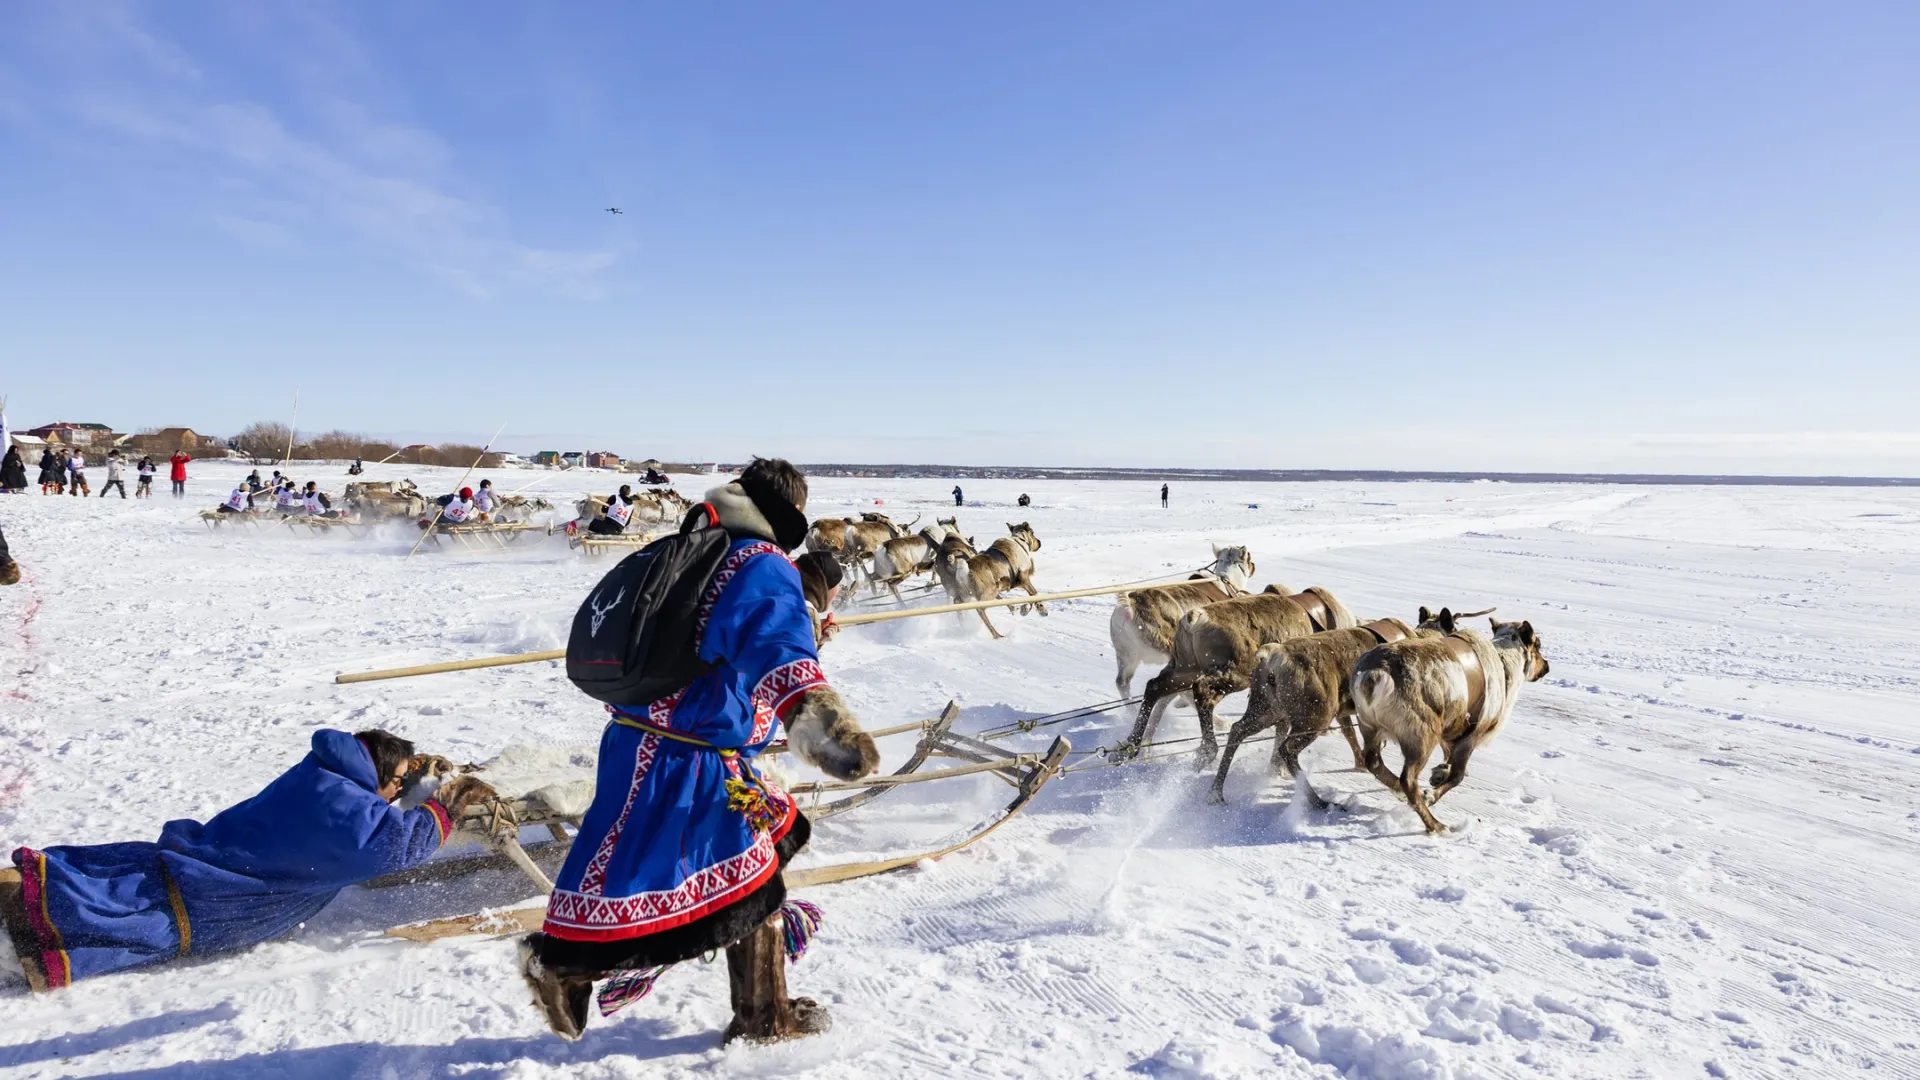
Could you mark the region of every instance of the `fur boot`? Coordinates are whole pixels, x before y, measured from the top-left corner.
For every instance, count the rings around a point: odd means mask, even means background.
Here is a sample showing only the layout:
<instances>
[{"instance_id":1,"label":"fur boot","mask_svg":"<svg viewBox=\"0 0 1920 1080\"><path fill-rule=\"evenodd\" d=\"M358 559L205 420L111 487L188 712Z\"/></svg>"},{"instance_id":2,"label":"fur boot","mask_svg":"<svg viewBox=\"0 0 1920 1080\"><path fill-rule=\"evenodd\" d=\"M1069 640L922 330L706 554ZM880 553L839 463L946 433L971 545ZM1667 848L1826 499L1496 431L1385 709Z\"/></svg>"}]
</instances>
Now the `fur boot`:
<instances>
[{"instance_id":1,"label":"fur boot","mask_svg":"<svg viewBox=\"0 0 1920 1080\"><path fill-rule=\"evenodd\" d=\"M533 1001L555 1035L567 1041L576 1041L581 1037L588 1022L588 1011L593 988L593 978L576 975L561 975L544 965L537 955L530 938L523 938L519 944L518 951L521 973L531 993Z\"/></svg>"},{"instance_id":2,"label":"fur boot","mask_svg":"<svg viewBox=\"0 0 1920 1080\"><path fill-rule=\"evenodd\" d=\"M770 1042L823 1033L831 1028L831 1014L811 998L787 998L785 978L786 959L781 916L777 913L727 950L728 971L734 1016L723 1037L726 1042L743 1037L755 1042Z\"/></svg>"},{"instance_id":3,"label":"fur boot","mask_svg":"<svg viewBox=\"0 0 1920 1080\"><path fill-rule=\"evenodd\" d=\"M805 692L786 718L789 745L801 759L838 779L853 780L873 773L879 765L878 752L871 736L864 732L840 695L829 686L819 685Z\"/></svg>"}]
</instances>

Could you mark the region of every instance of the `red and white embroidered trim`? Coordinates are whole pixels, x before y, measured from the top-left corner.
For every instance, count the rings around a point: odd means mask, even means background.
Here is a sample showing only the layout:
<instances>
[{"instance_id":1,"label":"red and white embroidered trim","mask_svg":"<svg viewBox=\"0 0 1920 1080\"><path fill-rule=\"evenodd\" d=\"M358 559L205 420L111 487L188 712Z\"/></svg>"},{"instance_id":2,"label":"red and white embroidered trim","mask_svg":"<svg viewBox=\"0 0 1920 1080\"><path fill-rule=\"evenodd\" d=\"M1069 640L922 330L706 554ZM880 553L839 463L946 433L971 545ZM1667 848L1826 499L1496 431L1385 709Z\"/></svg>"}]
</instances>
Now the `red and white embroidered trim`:
<instances>
[{"instance_id":1,"label":"red and white embroidered trim","mask_svg":"<svg viewBox=\"0 0 1920 1080\"><path fill-rule=\"evenodd\" d=\"M636 750L634 767L628 795L617 818L607 831L593 858L582 873L581 893L568 895L598 895L604 886L605 873L620 835L627 821L641 786L651 766L662 741L660 735L646 734L641 737Z\"/></svg>"},{"instance_id":2,"label":"red and white embroidered trim","mask_svg":"<svg viewBox=\"0 0 1920 1080\"><path fill-rule=\"evenodd\" d=\"M751 847L736 856L695 873L673 889L615 898L557 889L550 895L546 918L547 924L585 931L631 930L643 932L654 924L687 922L707 909L732 899L734 894L758 885L776 864L775 845L769 834L759 834Z\"/></svg>"},{"instance_id":3,"label":"red and white embroidered trim","mask_svg":"<svg viewBox=\"0 0 1920 1080\"><path fill-rule=\"evenodd\" d=\"M776 667L757 681L749 697L754 716L754 725L749 742L756 744L771 736L776 720L784 718L785 713L802 693L814 686L825 685L827 681L816 660L809 658L801 658Z\"/></svg>"}]
</instances>

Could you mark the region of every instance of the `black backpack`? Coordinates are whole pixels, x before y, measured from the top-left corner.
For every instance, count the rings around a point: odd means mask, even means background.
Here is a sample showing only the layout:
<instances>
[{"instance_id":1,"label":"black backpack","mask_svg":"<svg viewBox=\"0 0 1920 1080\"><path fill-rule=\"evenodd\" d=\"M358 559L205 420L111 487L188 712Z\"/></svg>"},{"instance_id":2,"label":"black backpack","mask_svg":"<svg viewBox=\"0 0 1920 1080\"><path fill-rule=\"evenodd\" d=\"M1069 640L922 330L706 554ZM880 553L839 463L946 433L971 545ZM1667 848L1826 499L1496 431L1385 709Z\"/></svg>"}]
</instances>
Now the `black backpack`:
<instances>
[{"instance_id":1,"label":"black backpack","mask_svg":"<svg viewBox=\"0 0 1920 1080\"><path fill-rule=\"evenodd\" d=\"M698 655L698 616L702 595L727 556L731 536L718 525L710 505L700 504L690 511L677 533L659 539L621 560L593 589L574 617L566 653L566 674L576 687L599 701L620 706L646 706L687 686L706 668Z\"/></svg>"}]
</instances>

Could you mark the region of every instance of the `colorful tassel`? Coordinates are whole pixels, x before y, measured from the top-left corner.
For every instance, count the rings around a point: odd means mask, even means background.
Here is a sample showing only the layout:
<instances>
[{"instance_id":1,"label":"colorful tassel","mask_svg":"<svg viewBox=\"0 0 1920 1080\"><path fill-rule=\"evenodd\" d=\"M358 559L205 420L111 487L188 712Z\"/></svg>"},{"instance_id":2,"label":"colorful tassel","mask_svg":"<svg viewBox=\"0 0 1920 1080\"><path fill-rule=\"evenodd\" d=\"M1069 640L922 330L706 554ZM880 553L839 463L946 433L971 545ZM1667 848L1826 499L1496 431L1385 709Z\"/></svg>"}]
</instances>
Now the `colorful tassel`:
<instances>
[{"instance_id":1,"label":"colorful tassel","mask_svg":"<svg viewBox=\"0 0 1920 1080\"><path fill-rule=\"evenodd\" d=\"M609 1016L643 998L651 991L659 977L667 970L667 966L622 970L613 975L602 987L597 996L597 1005L602 1016Z\"/></svg>"},{"instance_id":2,"label":"colorful tassel","mask_svg":"<svg viewBox=\"0 0 1920 1080\"><path fill-rule=\"evenodd\" d=\"M756 833L768 833L780 824L783 815L774 809L757 779L747 777L730 778L725 783L728 807L742 814L750 828Z\"/></svg>"},{"instance_id":3,"label":"colorful tassel","mask_svg":"<svg viewBox=\"0 0 1920 1080\"><path fill-rule=\"evenodd\" d=\"M783 905L780 912L783 923L785 952L790 962L799 960L805 953L814 934L823 923L824 917L820 909L811 903L795 900Z\"/></svg>"}]
</instances>

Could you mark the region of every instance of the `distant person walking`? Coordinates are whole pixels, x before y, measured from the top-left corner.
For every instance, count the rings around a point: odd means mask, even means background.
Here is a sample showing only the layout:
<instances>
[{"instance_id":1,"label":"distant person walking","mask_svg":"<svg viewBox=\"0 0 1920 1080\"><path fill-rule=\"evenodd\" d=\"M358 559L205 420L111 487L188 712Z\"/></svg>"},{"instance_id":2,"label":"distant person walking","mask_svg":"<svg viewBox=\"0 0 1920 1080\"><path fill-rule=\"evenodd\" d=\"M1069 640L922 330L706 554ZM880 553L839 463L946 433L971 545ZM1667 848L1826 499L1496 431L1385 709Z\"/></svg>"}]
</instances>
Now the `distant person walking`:
<instances>
[{"instance_id":1,"label":"distant person walking","mask_svg":"<svg viewBox=\"0 0 1920 1080\"><path fill-rule=\"evenodd\" d=\"M64 480L64 471L59 460L51 448L44 450L39 463L40 469L38 480L43 495L60 493L56 489L62 487Z\"/></svg>"},{"instance_id":2,"label":"distant person walking","mask_svg":"<svg viewBox=\"0 0 1920 1080\"><path fill-rule=\"evenodd\" d=\"M1160 499L1163 509L1168 507L1169 503L1169 486L1164 482L1160 490Z\"/></svg>"},{"instance_id":3,"label":"distant person walking","mask_svg":"<svg viewBox=\"0 0 1920 1080\"><path fill-rule=\"evenodd\" d=\"M187 463L193 459L183 451L179 451L170 457L172 490L173 496L177 499L184 498L185 494L187 475Z\"/></svg>"},{"instance_id":4,"label":"distant person walking","mask_svg":"<svg viewBox=\"0 0 1920 1080\"><path fill-rule=\"evenodd\" d=\"M91 493L85 474L86 462L83 451L76 449L68 460L68 467L70 487L70 495L74 497L83 497Z\"/></svg>"},{"instance_id":5,"label":"distant person walking","mask_svg":"<svg viewBox=\"0 0 1920 1080\"><path fill-rule=\"evenodd\" d=\"M143 456L137 466L137 482L135 494L135 499L152 497L152 482L157 469L150 456Z\"/></svg>"},{"instance_id":6,"label":"distant person walking","mask_svg":"<svg viewBox=\"0 0 1920 1080\"><path fill-rule=\"evenodd\" d=\"M953 488L952 493L954 500L956 506L964 506L964 498L962 489L958 484Z\"/></svg>"},{"instance_id":7,"label":"distant person walking","mask_svg":"<svg viewBox=\"0 0 1920 1080\"><path fill-rule=\"evenodd\" d=\"M107 455L107 479L102 488L101 498L106 498L109 490L117 488L122 499L126 499L127 495L122 474L123 460L118 450L114 450Z\"/></svg>"}]
</instances>

